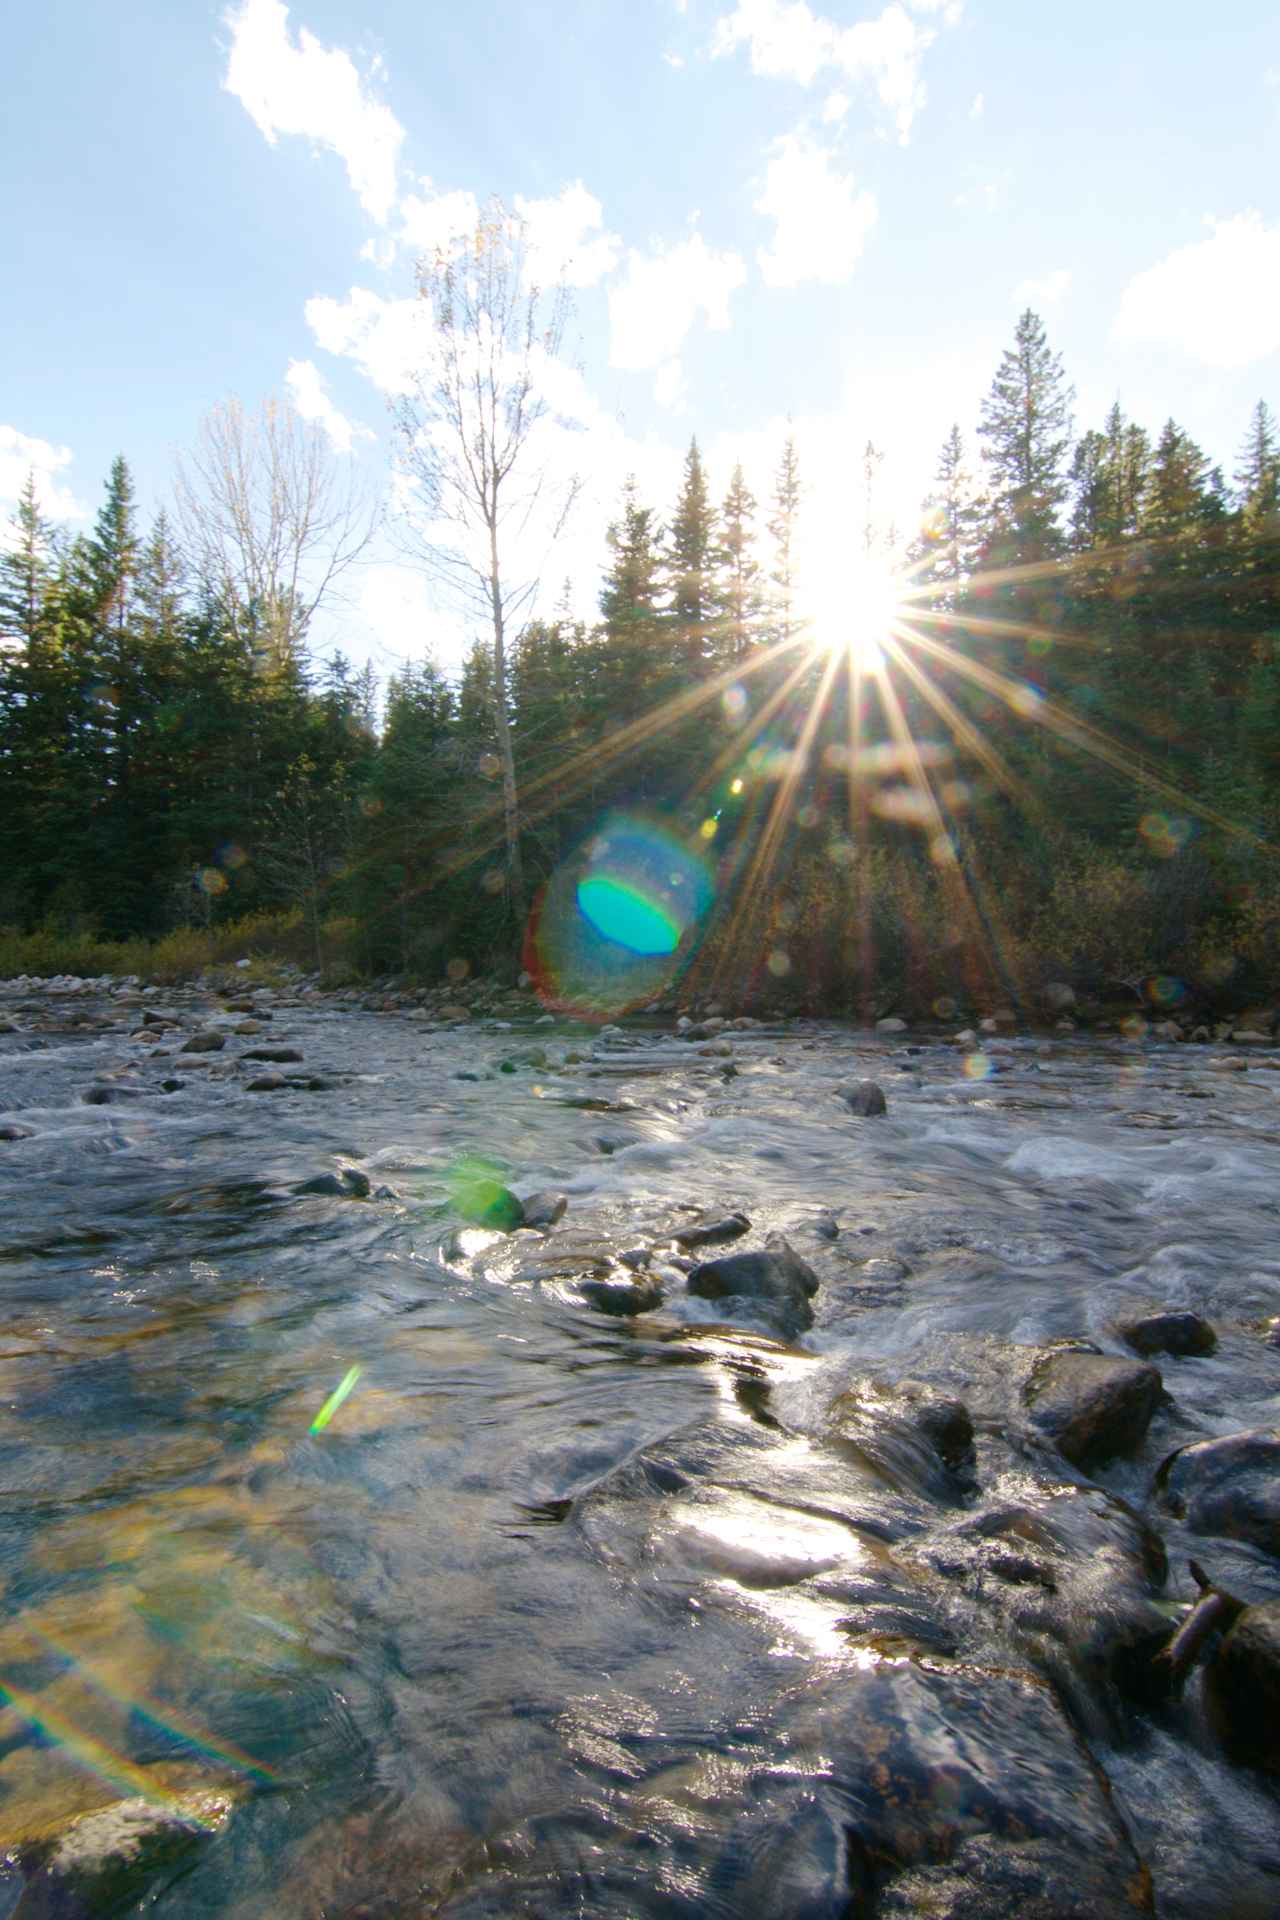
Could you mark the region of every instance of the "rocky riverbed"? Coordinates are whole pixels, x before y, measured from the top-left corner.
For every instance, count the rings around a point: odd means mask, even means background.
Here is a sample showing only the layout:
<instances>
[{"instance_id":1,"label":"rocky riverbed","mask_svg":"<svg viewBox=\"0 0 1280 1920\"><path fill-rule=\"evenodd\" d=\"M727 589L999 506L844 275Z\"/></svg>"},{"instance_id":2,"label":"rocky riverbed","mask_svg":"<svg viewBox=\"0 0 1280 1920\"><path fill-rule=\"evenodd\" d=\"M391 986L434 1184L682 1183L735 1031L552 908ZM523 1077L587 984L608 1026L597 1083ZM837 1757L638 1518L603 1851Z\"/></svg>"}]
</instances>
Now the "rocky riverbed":
<instances>
[{"instance_id":1,"label":"rocky riverbed","mask_svg":"<svg viewBox=\"0 0 1280 1920\"><path fill-rule=\"evenodd\" d=\"M1275 1237L1280 1054L1268 1043L861 1032L809 1023L559 1025L522 998L475 1019L465 1007L365 1010L282 989L228 995L101 984L75 991L0 984L0 1552L6 1591L0 1635L0 1914L438 1915L875 1917L1268 1919L1280 1905L1280 1250Z\"/></svg>"}]
</instances>

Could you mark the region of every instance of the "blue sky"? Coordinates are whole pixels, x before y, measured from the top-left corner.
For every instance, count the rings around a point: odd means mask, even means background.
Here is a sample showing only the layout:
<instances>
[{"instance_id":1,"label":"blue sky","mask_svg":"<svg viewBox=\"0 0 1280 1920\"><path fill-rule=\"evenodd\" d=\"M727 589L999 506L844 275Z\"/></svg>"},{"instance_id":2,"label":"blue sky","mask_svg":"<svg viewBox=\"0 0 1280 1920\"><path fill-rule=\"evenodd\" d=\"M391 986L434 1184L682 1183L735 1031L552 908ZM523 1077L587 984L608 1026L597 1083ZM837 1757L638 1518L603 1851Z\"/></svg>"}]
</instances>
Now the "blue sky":
<instances>
[{"instance_id":1,"label":"blue sky","mask_svg":"<svg viewBox=\"0 0 1280 1920\"><path fill-rule=\"evenodd\" d=\"M1186 0L1079 0L1068 10L995 0L561 0L470 9L402 0L235 0L229 7L142 0L124 9L63 0L8 22L9 95L0 145L9 218L0 230L0 508L34 462L52 510L92 514L112 455L127 454L148 511L169 492L174 460L214 401L286 391L380 487L389 462L388 402L402 384L414 258L493 190L522 204L547 262L567 257L576 292L578 458L591 482L548 589L572 572L589 608L602 528L628 469L659 504L669 498L690 432L699 433L719 493L738 453L763 494L790 415L810 485L809 542L817 572L859 520L857 459L868 437L885 451L881 509L908 528L951 420L967 433L1022 305L1039 310L1077 388L1077 426L1096 425L1114 398L1153 430L1171 413L1230 471L1255 399L1280 407L1280 24L1272 0L1238 0L1214 14ZM387 667L430 646L450 660L466 636L384 541L342 610L353 652Z\"/></svg>"}]
</instances>

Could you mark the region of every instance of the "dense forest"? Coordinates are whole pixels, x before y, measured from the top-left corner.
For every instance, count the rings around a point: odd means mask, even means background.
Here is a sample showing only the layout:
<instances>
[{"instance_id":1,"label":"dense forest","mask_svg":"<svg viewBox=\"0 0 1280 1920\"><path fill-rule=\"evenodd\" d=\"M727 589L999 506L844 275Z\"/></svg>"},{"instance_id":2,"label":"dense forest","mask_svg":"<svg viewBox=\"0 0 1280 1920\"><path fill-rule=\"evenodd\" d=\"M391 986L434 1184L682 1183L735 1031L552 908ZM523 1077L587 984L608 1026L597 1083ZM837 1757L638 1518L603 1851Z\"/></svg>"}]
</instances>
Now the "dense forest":
<instances>
[{"instance_id":1,"label":"dense forest","mask_svg":"<svg viewBox=\"0 0 1280 1920\"><path fill-rule=\"evenodd\" d=\"M222 407L169 512L140 528L126 459L115 460L93 530L70 538L47 525L30 482L0 558L0 917L13 955L65 952L67 940L153 940L235 926L246 951L284 941L327 976L513 974L529 958L525 927L557 873L581 871L609 820L689 848L708 878L705 903L671 961L732 998L865 1011L1021 1001L1055 978L1113 997L1240 1002L1280 990L1280 434L1265 402L1243 426L1237 466L1226 477L1173 419L1148 428L1118 407L1076 438L1069 378L1030 311L1000 362L973 434L949 428L914 538L876 524L876 448L850 460L847 632L810 624L796 558L807 488L794 442L781 447L768 497L755 499L741 470L713 477L692 441L675 501L650 502L628 483L608 534L596 621L560 613L508 625L504 651L481 629L456 685L424 657L377 685L371 670L309 647L325 585L358 556L362 532L314 431L269 406L256 422ZM898 604L877 646L848 645L872 620L866 583L893 566ZM230 484L254 462L272 485Z\"/></svg>"}]
</instances>

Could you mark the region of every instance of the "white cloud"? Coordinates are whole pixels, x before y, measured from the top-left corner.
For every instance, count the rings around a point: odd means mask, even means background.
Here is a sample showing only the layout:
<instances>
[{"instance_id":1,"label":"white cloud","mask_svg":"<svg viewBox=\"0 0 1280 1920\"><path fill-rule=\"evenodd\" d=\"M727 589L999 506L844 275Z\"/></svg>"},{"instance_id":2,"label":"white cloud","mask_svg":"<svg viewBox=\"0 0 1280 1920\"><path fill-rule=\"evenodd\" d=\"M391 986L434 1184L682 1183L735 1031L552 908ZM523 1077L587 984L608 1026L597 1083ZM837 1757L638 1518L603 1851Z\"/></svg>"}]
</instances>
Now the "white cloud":
<instances>
[{"instance_id":1,"label":"white cloud","mask_svg":"<svg viewBox=\"0 0 1280 1920\"><path fill-rule=\"evenodd\" d=\"M680 53L669 50L665 50L662 55L664 62L673 69L679 71L685 67L685 59Z\"/></svg>"},{"instance_id":2,"label":"white cloud","mask_svg":"<svg viewBox=\"0 0 1280 1920\"><path fill-rule=\"evenodd\" d=\"M1072 276L1068 269L1056 269L1037 279L1027 279L1018 284L1014 291L1014 301L1021 309L1030 308L1037 310L1057 304L1066 294L1071 284Z\"/></svg>"},{"instance_id":3,"label":"white cloud","mask_svg":"<svg viewBox=\"0 0 1280 1920\"><path fill-rule=\"evenodd\" d=\"M845 27L812 12L805 0L741 0L734 11L718 19L711 47L713 58L729 54L745 44L753 73L793 80L804 86L812 85L820 73L832 67L852 81L872 85L904 144L926 96L919 70L925 53L936 38L936 28L922 26L899 0L892 0L877 17ZM954 24L960 13L953 0L910 0L916 13L936 13L943 25Z\"/></svg>"},{"instance_id":4,"label":"white cloud","mask_svg":"<svg viewBox=\"0 0 1280 1920\"><path fill-rule=\"evenodd\" d=\"M347 357L386 395L402 395L411 389L413 371L424 367L431 345L430 315L427 303L415 297L387 299L368 289L353 287L345 302L323 295L307 300L304 315L318 345L327 352Z\"/></svg>"},{"instance_id":5,"label":"white cloud","mask_svg":"<svg viewBox=\"0 0 1280 1920\"><path fill-rule=\"evenodd\" d=\"M985 105L984 93L980 92L975 95L969 110L969 119L978 120L983 116Z\"/></svg>"},{"instance_id":6,"label":"white cloud","mask_svg":"<svg viewBox=\"0 0 1280 1920\"><path fill-rule=\"evenodd\" d=\"M616 236L604 231L601 204L579 180L565 187L558 196L529 201L517 194L514 207L525 223L527 255L526 267L529 283L549 288L562 280L569 287L586 288L596 284L612 270L617 261L620 244Z\"/></svg>"},{"instance_id":7,"label":"white cloud","mask_svg":"<svg viewBox=\"0 0 1280 1920\"><path fill-rule=\"evenodd\" d=\"M847 116L851 104L848 96L844 91L836 90L830 94L824 103L821 117L824 124L834 124L842 122Z\"/></svg>"},{"instance_id":8,"label":"white cloud","mask_svg":"<svg viewBox=\"0 0 1280 1920\"><path fill-rule=\"evenodd\" d=\"M13 426L0 424L0 501L8 511L16 504L30 473L34 473L37 502L41 513L56 519L79 519L87 517L87 512L57 475L74 461L70 447L58 447L38 437L26 435Z\"/></svg>"},{"instance_id":9,"label":"white cloud","mask_svg":"<svg viewBox=\"0 0 1280 1920\"><path fill-rule=\"evenodd\" d=\"M839 285L850 277L877 216L876 197L868 191L858 192L853 176L835 172L830 152L803 133L783 136L772 144L763 195L755 203L756 210L776 222L772 245L757 254L764 281L771 286L789 287L808 281Z\"/></svg>"},{"instance_id":10,"label":"white cloud","mask_svg":"<svg viewBox=\"0 0 1280 1920\"><path fill-rule=\"evenodd\" d=\"M701 310L710 329L720 331L728 328L730 296L745 282L746 270L738 254L711 250L697 231L674 247L648 256L629 251L625 278L609 290L611 332L610 365L626 370L648 370L678 357L685 338Z\"/></svg>"},{"instance_id":11,"label":"white cloud","mask_svg":"<svg viewBox=\"0 0 1280 1920\"><path fill-rule=\"evenodd\" d=\"M307 29L301 27L295 47L287 29L288 9L280 0L243 0L224 17L232 36L224 87L239 99L267 141L273 145L280 134L303 136L338 154L345 163L351 185L369 216L385 225L395 200L397 159L404 131L388 107L376 99L346 51L323 46Z\"/></svg>"},{"instance_id":12,"label":"white cloud","mask_svg":"<svg viewBox=\"0 0 1280 1920\"><path fill-rule=\"evenodd\" d=\"M654 393L657 404L670 412L682 408L687 390L686 384L679 359L672 359L658 369L654 383Z\"/></svg>"},{"instance_id":13,"label":"white cloud","mask_svg":"<svg viewBox=\"0 0 1280 1920\"><path fill-rule=\"evenodd\" d=\"M322 425L335 450L343 454L351 452L354 438L373 438L371 430L348 420L334 404L327 392L323 378L312 361L290 360L285 379L293 409L302 419Z\"/></svg>"},{"instance_id":14,"label":"white cloud","mask_svg":"<svg viewBox=\"0 0 1280 1920\"><path fill-rule=\"evenodd\" d=\"M1268 228L1257 211L1247 211L1224 220L1211 220L1209 237L1175 250L1165 260L1137 275L1125 288L1112 330L1113 338L1126 344L1154 344L1172 347L1209 366L1226 369L1246 366L1280 350L1280 226Z\"/></svg>"},{"instance_id":15,"label":"white cloud","mask_svg":"<svg viewBox=\"0 0 1280 1920\"><path fill-rule=\"evenodd\" d=\"M408 194L402 198L399 208L402 219L398 242L422 255L453 254L463 236L474 233L479 217L479 207L475 195L465 189L436 194L429 180L424 179L420 183L424 191L420 194Z\"/></svg>"}]
</instances>

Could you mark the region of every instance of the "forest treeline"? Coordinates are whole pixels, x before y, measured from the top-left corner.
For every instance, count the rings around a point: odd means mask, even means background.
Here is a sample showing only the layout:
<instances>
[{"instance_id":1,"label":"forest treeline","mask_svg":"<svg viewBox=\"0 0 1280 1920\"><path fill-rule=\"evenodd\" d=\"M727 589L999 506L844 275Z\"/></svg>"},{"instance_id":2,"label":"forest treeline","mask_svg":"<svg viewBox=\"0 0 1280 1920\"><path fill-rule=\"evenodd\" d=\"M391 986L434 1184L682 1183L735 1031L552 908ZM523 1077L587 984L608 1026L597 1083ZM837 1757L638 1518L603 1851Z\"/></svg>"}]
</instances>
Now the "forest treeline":
<instances>
[{"instance_id":1,"label":"forest treeline","mask_svg":"<svg viewBox=\"0 0 1280 1920\"><path fill-rule=\"evenodd\" d=\"M1243 426L1236 469L1225 476L1172 418L1153 430L1113 410L1076 438L1070 383L1035 314L1023 314L971 434L945 432L932 491L907 539L876 522L877 449L851 450L847 511L848 633L866 623L866 581L890 561L903 579L901 612L873 670L851 671L842 632L811 633L797 569L807 490L794 442L783 445L768 496L756 500L740 467L714 485L694 440L675 501L649 502L628 482L609 531L596 621L551 613L508 635L504 699L495 700L493 646L480 636L456 685L424 658L377 683L338 652L317 660L308 647L323 581L359 557L358 515L328 487L319 439L268 407L256 425L223 408L173 510L140 528L127 461L115 460L92 531L69 537L42 518L33 479L21 497L0 569L0 924L31 940L153 938L271 915L331 977L392 972L425 979L520 966L523 911L513 909L495 724L499 704L515 765L521 879L531 893L618 810L664 821L712 863L718 896L693 966L741 1001L754 992L830 1008L1001 1001L1063 976L1101 992L1234 999L1280 991L1280 434L1265 402ZM233 511L235 459L264 459L263 472L309 475L307 540L246 536Z\"/></svg>"}]
</instances>

